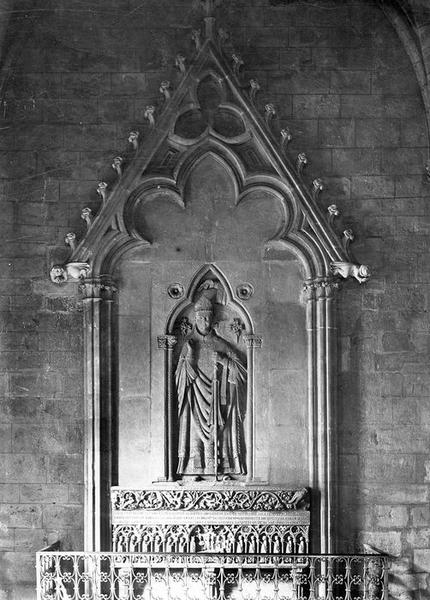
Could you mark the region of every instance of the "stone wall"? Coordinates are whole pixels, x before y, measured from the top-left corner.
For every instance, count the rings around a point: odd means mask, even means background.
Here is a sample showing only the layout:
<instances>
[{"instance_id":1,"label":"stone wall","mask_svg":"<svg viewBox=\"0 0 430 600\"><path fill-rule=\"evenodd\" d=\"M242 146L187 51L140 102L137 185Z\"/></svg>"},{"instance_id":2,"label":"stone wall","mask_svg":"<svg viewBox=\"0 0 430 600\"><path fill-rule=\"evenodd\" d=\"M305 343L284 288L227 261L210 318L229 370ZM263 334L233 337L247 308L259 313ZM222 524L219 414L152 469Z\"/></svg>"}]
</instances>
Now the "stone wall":
<instances>
[{"instance_id":1,"label":"stone wall","mask_svg":"<svg viewBox=\"0 0 430 600\"><path fill-rule=\"evenodd\" d=\"M231 32L231 43L246 61L246 78L257 76L262 87L258 105L272 100L278 108L278 124L292 129L291 155L305 150L309 158L307 178L323 177L326 187L320 202L325 206L335 201L358 238L353 247L359 260L372 266L374 275L368 284L346 283L339 295L339 524L340 550L354 550L362 541L401 558L395 562L392 588L394 596L411 596L428 586L430 555L430 424L429 327L428 186L422 175L428 147L424 111L414 73L399 39L373 1L292 3L272 7L268 0L225 2L219 23ZM200 22L199 1L115 0L35 2L36 9L12 23L18 32L29 18L32 24L6 80L0 109L2 150L0 155L2 251L0 289L2 355L0 365L1 408L0 515L0 600L34 599L34 551L60 538L67 548L82 549L82 323L78 296L72 284L57 288L47 280L50 266L67 258L62 242L68 230L84 231L80 208L98 208L97 181L114 178L110 160L124 148L130 129L145 130L142 113L146 104L159 101L158 86L162 79L176 80L172 66L177 50L190 53L189 31Z\"/></svg>"}]
</instances>

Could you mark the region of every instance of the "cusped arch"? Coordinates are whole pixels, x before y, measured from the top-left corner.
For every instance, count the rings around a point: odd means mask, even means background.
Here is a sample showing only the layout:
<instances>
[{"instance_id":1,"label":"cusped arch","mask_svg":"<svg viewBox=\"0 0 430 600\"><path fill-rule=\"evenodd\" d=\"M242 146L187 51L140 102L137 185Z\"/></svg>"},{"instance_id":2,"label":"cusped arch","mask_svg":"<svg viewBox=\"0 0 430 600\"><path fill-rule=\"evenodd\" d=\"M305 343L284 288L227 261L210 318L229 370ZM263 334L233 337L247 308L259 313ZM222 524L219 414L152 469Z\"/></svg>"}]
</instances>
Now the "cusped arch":
<instances>
[{"instance_id":1,"label":"cusped arch","mask_svg":"<svg viewBox=\"0 0 430 600\"><path fill-rule=\"evenodd\" d=\"M236 194L239 195L244 186L246 177L246 171L244 165L234 151L226 144L210 136L208 136L183 153L175 168L174 175L173 175L179 189L184 190L186 183L189 178L190 174L199 164L203 160L208 156L212 156L217 161L231 174L231 177L234 182Z\"/></svg>"},{"instance_id":2,"label":"cusped arch","mask_svg":"<svg viewBox=\"0 0 430 600\"><path fill-rule=\"evenodd\" d=\"M128 198L125 204L123 214L123 219L124 225L130 237L141 240L143 239L141 233L137 232L136 219L136 212L140 206L150 202L155 201L161 196L167 198L180 207L184 208L183 194L181 189L177 185L175 180L171 178L156 175L146 177L133 191ZM150 240L143 240L146 241L150 243Z\"/></svg>"},{"instance_id":3,"label":"cusped arch","mask_svg":"<svg viewBox=\"0 0 430 600\"><path fill-rule=\"evenodd\" d=\"M298 226L301 213L297 198L291 186L274 175L262 172L248 175L242 162L232 148L213 138L208 138L185 152L175 171L175 178L178 189L184 190L191 173L199 164L203 160L211 156L229 172L235 188L236 204L246 201L247 196L260 190L268 194L281 203L284 213L284 226L275 237L286 236L289 230Z\"/></svg>"}]
</instances>

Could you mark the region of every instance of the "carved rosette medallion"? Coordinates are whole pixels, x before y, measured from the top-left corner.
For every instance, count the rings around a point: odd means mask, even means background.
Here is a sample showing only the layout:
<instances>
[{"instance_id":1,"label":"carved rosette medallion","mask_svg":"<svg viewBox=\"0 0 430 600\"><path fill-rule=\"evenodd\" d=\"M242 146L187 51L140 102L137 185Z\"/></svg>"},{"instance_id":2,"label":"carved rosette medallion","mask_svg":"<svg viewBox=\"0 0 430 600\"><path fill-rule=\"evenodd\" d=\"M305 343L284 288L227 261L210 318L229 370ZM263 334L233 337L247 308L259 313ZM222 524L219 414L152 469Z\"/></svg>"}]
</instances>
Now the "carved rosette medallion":
<instances>
[{"instance_id":1,"label":"carved rosette medallion","mask_svg":"<svg viewBox=\"0 0 430 600\"><path fill-rule=\"evenodd\" d=\"M174 283L168 286L167 292L170 298L177 300L183 297L184 293L184 288L181 284L177 283Z\"/></svg>"},{"instance_id":2,"label":"carved rosette medallion","mask_svg":"<svg viewBox=\"0 0 430 600\"><path fill-rule=\"evenodd\" d=\"M249 300L253 294L254 290L253 286L249 283L244 283L239 285L238 285L236 289L236 294L239 299L243 301Z\"/></svg>"}]
</instances>

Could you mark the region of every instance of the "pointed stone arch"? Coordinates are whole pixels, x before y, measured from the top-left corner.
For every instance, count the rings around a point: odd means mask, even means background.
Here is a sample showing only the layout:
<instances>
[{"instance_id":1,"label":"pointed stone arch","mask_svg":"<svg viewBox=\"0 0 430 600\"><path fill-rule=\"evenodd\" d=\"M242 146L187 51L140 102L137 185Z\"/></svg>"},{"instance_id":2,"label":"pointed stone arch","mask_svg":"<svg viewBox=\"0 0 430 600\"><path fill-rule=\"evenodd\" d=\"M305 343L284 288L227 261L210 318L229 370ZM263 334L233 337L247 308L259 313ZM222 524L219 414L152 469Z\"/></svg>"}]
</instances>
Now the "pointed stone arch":
<instances>
[{"instance_id":1,"label":"pointed stone arch","mask_svg":"<svg viewBox=\"0 0 430 600\"><path fill-rule=\"evenodd\" d=\"M168 316L166 322L165 335L172 335L174 323L180 313L193 302L200 283L205 279L213 277L218 279L221 283L227 296L227 302L232 304L244 320L245 324L245 330L247 334L255 334L254 325L251 316L243 303L235 298L231 285L226 276L220 268L214 264L205 264L197 270L189 284L183 300L179 301Z\"/></svg>"},{"instance_id":2,"label":"pointed stone arch","mask_svg":"<svg viewBox=\"0 0 430 600\"><path fill-rule=\"evenodd\" d=\"M255 83L246 94L209 35L176 89L159 113L152 107L147 107L146 113L150 126L144 143L139 145L136 131L129 136L134 150L116 162L117 180L111 187L102 182L98 189L103 201L99 214L92 220L87 214L88 232L77 244L73 235L67 238L72 251L68 263L52 268L51 279L60 284L68 280L80 281L83 295L86 345L85 392L86 418L85 444L86 460L85 520L85 550L109 549L110 531L108 498L110 486L115 482L115 455L110 450L115 438L113 419L118 365L115 357L114 270L124 257L135 250L153 248L152 242L137 225L137 209L146 203L155 201L163 194L185 211L184 190L194 168L211 156L230 172L238 206L254 193L266 193L283 206L284 223L266 243L266 250L290 253L299 258L305 274L303 299L306 304L306 322L308 350L308 390L309 485L313 493L314 550L328 553L334 550L335 470L335 351L336 329L334 315L335 291L338 285L335 275L354 276L360 283L369 277L368 271L353 261L349 252L348 237L342 241L335 232L332 220L322 213L317 201L320 184L315 180L313 190L308 190L301 175L307 157L301 154L293 165L285 152L286 131L277 139L271 128L272 105L267 104L265 119L259 115L254 105ZM228 120L218 132L212 118L203 123L196 136L178 135L177 124L187 113L202 110L197 89L208 76L220 84L220 102L210 110L224 110L243 123L244 132L232 126L229 136ZM230 285L218 266L201 259L204 265L195 275L188 289L188 303L205 269L210 268L223 282L229 299L237 303ZM166 378L172 374L171 353L175 343L170 325L181 304L171 314L160 343L166 353ZM165 449L167 478L171 478L174 470L168 427L166 428ZM253 329L251 316L241 307L249 332L249 348L253 349L260 342ZM166 392L166 412L172 411L172 405ZM253 467L248 464L248 474L252 481ZM248 448L252 448L252 439L248 438Z\"/></svg>"}]
</instances>

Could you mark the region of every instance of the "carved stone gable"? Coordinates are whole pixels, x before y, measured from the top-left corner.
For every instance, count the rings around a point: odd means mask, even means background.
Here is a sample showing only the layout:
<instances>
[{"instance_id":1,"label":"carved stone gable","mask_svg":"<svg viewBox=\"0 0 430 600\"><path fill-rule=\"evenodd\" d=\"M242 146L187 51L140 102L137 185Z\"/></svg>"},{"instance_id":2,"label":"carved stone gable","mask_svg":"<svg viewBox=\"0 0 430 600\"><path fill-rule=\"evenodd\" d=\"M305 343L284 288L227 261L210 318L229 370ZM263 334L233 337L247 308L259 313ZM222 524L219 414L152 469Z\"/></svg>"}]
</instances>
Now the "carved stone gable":
<instances>
[{"instance_id":1,"label":"carved stone gable","mask_svg":"<svg viewBox=\"0 0 430 600\"><path fill-rule=\"evenodd\" d=\"M260 87L254 78L246 86L241 77L243 63L238 55L225 56L210 38L202 44L197 44L197 53L188 67L183 56L177 56L177 66L183 77L175 91L168 81L160 84L163 101L158 107L150 106L144 112L150 126L144 137L136 131L130 132L129 141L133 150L113 159L112 166L116 176L109 182L101 182L97 188L102 202L96 218L85 208L81 217L87 222L88 232L80 241L72 233L65 239L72 251L69 261L63 266L55 266L50 277L56 282L111 273L124 252L150 244L157 226L162 227L157 211L162 206L166 219L171 214L170 224L178 222L173 234L186 234L185 217L197 217L198 204L183 205L185 188L201 183L198 172L207 173L206 186L212 186L210 173L217 181L234 187L226 195L225 211L219 203L221 221L216 231L209 232L206 256L210 255L214 238L222 249L222 232L232 240L231 228L223 228L231 215L240 238L242 211L259 209L262 214L261 229L254 234L270 245L276 242L276 250L288 249L300 256L306 265L308 278L354 275L359 281L368 279L369 274L365 267L355 266L349 254L350 235L346 232L342 243L333 229L334 207L327 216L322 214L317 199L323 184L316 178L310 191L301 177L308 160L303 152L291 161L286 148L292 135L285 129L277 134L272 123L276 122L276 106L267 103L262 117L256 107L256 95ZM228 196L238 205L232 214L228 214ZM222 195L222 188L213 188L214 202ZM162 234L167 238L172 232L168 223ZM250 234L237 242L249 248L245 238L253 238ZM142 208L145 204L145 217L142 222Z\"/></svg>"},{"instance_id":2,"label":"carved stone gable","mask_svg":"<svg viewBox=\"0 0 430 600\"><path fill-rule=\"evenodd\" d=\"M205 0L205 38L194 30L195 52L190 61L180 53L175 58L178 82L160 81L160 103L145 108L146 131L130 131L127 148L112 158L112 178L97 185L101 208L95 216L87 207L81 213L87 230L80 240L71 232L64 238L71 251L68 262L51 268L52 282L80 281L84 298L86 447L85 544L87 550L108 549L111 538L109 494L113 483L141 486L141 491L114 491L114 548L133 551L200 551L305 553L309 542L309 510L290 510L289 480L311 490L315 541L323 553L331 551L334 525L335 475L335 358L336 336L334 301L339 277L365 282L371 276L368 267L355 263L349 249L354 236L348 228L339 237L334 224L339 212L333 203L323 212L318 199L324 183L316 177L309 188L302 175L309 161L304 151L291 157L287 148L292 136L288 128L278 131L277 107L269 101L259 110L259 81L243 77L246 67L238 52L224 52L225 34L215 35L212 0ZM203 491L208 483L224 488L207 492L152 489L151 482L173 482L180 477L184 486L197 479ZM278 483L285 491L270 489Z\"/></svg>"}]
</instances>

